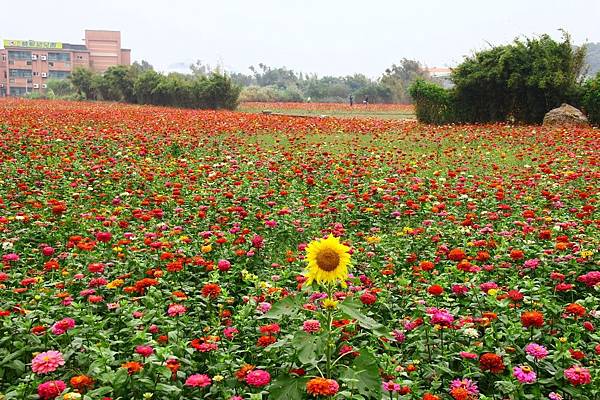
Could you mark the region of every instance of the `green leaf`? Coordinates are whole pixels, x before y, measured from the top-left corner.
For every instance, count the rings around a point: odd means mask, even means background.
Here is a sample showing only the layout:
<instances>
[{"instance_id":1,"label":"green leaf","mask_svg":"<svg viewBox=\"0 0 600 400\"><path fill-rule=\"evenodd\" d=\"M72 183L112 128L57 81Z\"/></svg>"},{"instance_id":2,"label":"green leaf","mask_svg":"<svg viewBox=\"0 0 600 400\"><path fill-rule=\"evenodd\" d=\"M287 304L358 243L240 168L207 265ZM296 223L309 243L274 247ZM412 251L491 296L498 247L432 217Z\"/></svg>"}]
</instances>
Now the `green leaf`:
<instances>
[{"instance_id":1,"label":"green leaf","mask_svg":"<svg viewBox=\"0 0 600 400\"><path fill-rule=\"evenodd\" d=\"M122 385L127 381L128 375L128 370L125 368L119 368L116 372L113 379L113 383L114 387L118 387Z\"/></svg>"},{"instance_id":2,"label":"green leaf","mask_svg":"<svg viewBox=\"0 0 600 400\"><path fill-rule=\"evenodd\" d=\"M259 318L262 319L262 318L279 319L285 315L291 315L297 312L299 307L298 300L295 296L289 296L274 304L270 310Z\"/></svg>"},{"instance_id":3,"label":"green leaf","mask_svg":"<svg viewBox=\"0 0 600 400\"><path fill-rule=\"evenodd\" d=\"M96 397L102 396L111 392L112 392L113 388L106 386L104 386L91 391L87 393L87 396L91 397L93 399L98 398Z\"/></svg>"},{"instance_id":4,"label":"green leaf","mask_svg":"<svg viewBox=\"0 0 600 400\"><path fill-rule=\"evenodd\" d=\"M314 364L316 361L316 351L317 347L315 338L311 337L303 343L298 352L298 357L299 361L303 364Z\"/></svg>"},{"instance_id":5,"label":"green leaf","mask_svg":"<svg viewBox=\"0 0 600 400\"><path fill-rule=\"evenodd\" d=\"M381 399L382 395L382 381L379 372L379 367L375 359L372 354L365 350L362 350L360 355L354 361L351 366L342 373L341 379L348 382L348 386L355 388L361 394L369 398Z\"/></svg>"},{"instance_id":6,"label":"green leaf","mask_svg":"<svg viewBox=\"0 0 600 400\"><path fill-rule=\"evenodd\" d=\"M158 383L156 386L156 390L163 393L168 394L176 394L182 391L181 390L181 389L176 386L164 384L165 383Z\"/></svg>"},{"instance_id":7,"label":"green leaf","mask_svg":"<svg viewBox=\"0 0 600 400\"><path fill-rule=\"evenodd\" d=\"M373 330L380 330L384 326L373 319L363 314L360 308L360 303L359 303L348 298L338 305L338 307L344 314L350 318L357 320L358 324L362 327L366 329Z\"/></svg>"},{"instance_id":8,"label":"green leaf","mask_svg":"<svg viewBox=\"0 0 600 400\"><path fill-rule=\"evenodd\" d=\"M269 387L269 399L276 400L302 400L304 396L305 385L309 378L301 377L292 377L288 375L282 375L274 380Z\"/></svg>"}]
</instances>

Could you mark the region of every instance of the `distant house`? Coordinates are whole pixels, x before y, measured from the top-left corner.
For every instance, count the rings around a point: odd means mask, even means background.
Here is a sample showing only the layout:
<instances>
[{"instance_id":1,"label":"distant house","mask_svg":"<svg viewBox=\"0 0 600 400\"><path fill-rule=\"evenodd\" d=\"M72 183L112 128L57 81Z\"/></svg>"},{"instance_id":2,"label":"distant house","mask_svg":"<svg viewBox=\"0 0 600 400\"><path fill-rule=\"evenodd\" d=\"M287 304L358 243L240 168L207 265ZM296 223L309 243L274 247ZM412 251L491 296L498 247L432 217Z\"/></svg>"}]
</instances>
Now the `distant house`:
<instances>
[{"instance_id":1,"label":"distant house","mask_svg":"<svg viewBox=\"0 0 600 400\"><path fill-rule=\"evenodd\" d=\"M425 69L433 79L445 88L450 88L453 86L453 82L451 80L451 72L452 72L451 68L443 67L434 67L430 68Z\"/></svg>"}]
</instances>

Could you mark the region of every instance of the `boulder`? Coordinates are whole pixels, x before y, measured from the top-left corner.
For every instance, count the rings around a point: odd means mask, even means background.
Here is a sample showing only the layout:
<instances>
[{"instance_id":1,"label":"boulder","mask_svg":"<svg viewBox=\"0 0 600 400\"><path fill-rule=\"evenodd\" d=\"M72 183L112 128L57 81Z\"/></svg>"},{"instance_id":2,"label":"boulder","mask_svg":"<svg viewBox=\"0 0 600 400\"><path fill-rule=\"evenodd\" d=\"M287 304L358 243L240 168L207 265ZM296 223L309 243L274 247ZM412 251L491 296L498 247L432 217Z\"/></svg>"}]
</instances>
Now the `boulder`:
<instances>
[{"instance_id":1,"label":"boulder","mask_svg":"<svg viewBox=\"0 0 600 400\"><path fill-rule=\"evenodd\" d=\"M581 127L589 127L590 125L585 115L578 109L570 105L564 103L559 107L551 110L545 114L543 121L543 126L558 126Z\"/></svg>"}]
</instances>

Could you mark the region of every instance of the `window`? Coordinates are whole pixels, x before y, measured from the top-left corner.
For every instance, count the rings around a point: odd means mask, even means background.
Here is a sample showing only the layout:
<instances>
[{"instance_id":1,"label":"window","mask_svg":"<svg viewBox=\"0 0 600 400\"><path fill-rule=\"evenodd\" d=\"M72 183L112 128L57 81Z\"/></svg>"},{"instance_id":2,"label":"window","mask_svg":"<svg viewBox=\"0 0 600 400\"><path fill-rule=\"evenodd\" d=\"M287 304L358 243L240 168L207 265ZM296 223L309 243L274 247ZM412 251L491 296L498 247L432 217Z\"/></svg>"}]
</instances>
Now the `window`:
<instances>
[{"instance_id":1,"label":"window","mask_svg":"<svg viewBox=\"0 0 600 400\"><path fill-rule=\"evenodd\" d=\"M12 78L31 78L32 76L32 71L27 69L10 69L9 72L9 76Z\"/></svg>"},{"instance_id":2,"label":"window","mask_svg":"<svg viewBox=\"0 0 600 400\"><path fill-rule=\"evenodd\" d=\"M71 60L71 55L72 54L68 53L49 52L48 55L48 61L57 61L70 62Z\"/></svg>"},{"instance_id":3,"label":"window","mask_svg":"<svg viewBox=\"0 0 600 400\"><path fill-rule=\"evenodd\" d=\"M48 78L53 79L65 79L69 77L70 76L70 72L66 71L49 71L48 76Z\"/></svg>"},{"instance_id":4,"label":"window","mask_svg":"<svg viewBox=\"0 0 600 400\"><path fill-rule=\"evenodd\" d=\"M28 61L27 60L26 65L32 65L32 61Z\"/></svg>"},{"instance_id":5,"label":"window","mask_svg":"<svg viewBox=\"0 0 600 400\"><path fill-rule=\"evenodd\" d=\"M27 93L27 92L26 88L22 87L15 87L11 86L10 89L10 95L13 96L21 96Z\"/></svg>"},{"instance_id":6,"label":"window","mask_svg":"<svg viewBox=\"0 0 600 400\"><path fill-rule=\"evenodd\" d=\"M9 50L8 53L8 59L11 60L31 60L32 55L32 51L15 51Z\"/></svg>"},{"instance_id":7,"label":"window","mask_svg":"<svg viewBox=\"0 0 600 400\"><path fill-rule=\"evenodd\" d=\"M39 72L33 72L33 76L36 77L34 76L39 76Z\"/></svg>"},{"instance_id":8,"label":"window","mask_svg":"<svg viewBox=\"0 0 600 400\"><path fill-rule=\"evenodd\" d=\"M54 62L49 62L48 65L50 66L54 66Z\"/></svg>"}]
</instances>

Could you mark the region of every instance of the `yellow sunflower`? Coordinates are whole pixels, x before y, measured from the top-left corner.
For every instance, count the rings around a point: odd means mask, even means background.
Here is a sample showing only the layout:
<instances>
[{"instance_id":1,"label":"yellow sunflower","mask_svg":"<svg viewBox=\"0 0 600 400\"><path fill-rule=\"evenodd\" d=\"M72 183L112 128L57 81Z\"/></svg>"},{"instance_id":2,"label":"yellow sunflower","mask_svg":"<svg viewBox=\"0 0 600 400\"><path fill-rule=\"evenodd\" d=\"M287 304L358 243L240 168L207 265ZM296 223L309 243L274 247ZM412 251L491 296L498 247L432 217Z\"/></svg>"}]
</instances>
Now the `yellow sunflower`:
<instances>
[{"instance_id":1,"label":"yellow sunflower","mask_svg":"<svg viewBox=\"0 0 600 400\"><path fill-rule=\"evenodd\" d=\"M306 283L309 285L314 281L319 282L330 283L335 282L339 279L344 287L346 286L345 281L348 275L348 268L350 261L349 247L342 244L339 239L330 234L326 239L316 239L307 245L305 259L308 263L307 271L306 275L308 279Z\"/></svg>"}]
</instances>

